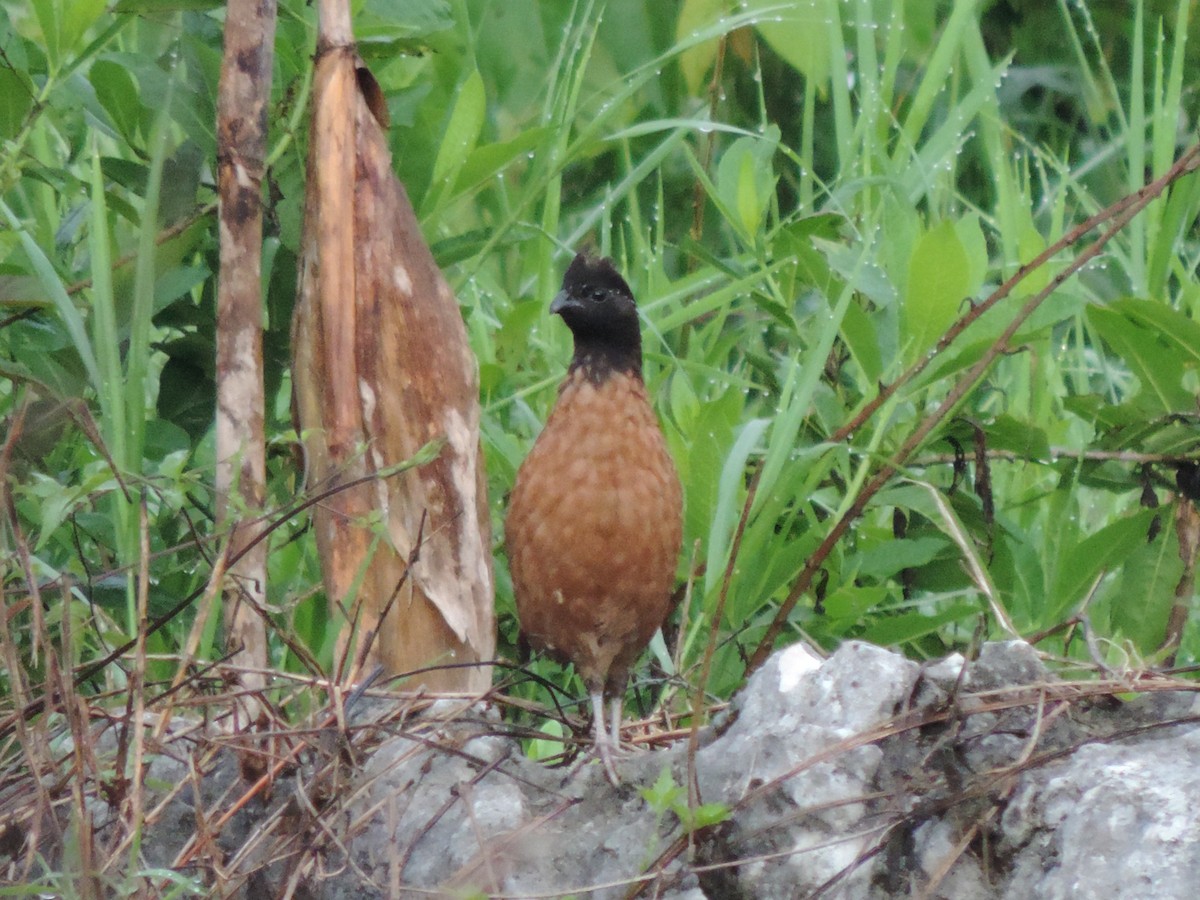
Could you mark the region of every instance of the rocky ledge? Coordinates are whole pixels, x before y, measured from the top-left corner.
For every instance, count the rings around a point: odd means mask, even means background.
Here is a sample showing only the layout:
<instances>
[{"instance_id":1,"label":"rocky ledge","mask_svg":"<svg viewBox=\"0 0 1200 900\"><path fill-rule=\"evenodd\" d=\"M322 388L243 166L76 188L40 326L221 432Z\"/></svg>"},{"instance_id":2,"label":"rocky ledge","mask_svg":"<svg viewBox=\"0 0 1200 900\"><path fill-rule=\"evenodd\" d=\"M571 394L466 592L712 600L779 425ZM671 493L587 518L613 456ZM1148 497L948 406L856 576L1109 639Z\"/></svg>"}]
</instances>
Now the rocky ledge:
<instances>
[{"instance_id":1,"label":"rocky ledge","mask_svg":"<svg viewBox=\"0 0 1200 900\"><path fill-rule=\"evenodd\" d=\"M1200 720L1189 683L1148 678L1065 681L1050 675L1035 650L1021 642L988 644L971 663L957 656L924 666L876 646L851 642L823 661L801 645L777 652L690 751L686 739L664 749L630 753L618 762L623 784L613 789L595 764L555 769L530 761L487 708L440 700L419 717L398 718L377 701L366 705L358 735L377 728L369 746L342 739L312 741L300 765L278 781L269 799L230 812L246 783L229 749L209 754L204 765L167 752L152 762L146 784L170 787L141 840L147 862L198 874L224 896L345 898L426 896L738 898L1142 898L1189 898L1200 880Z\"/></svg>"}]
</instances>

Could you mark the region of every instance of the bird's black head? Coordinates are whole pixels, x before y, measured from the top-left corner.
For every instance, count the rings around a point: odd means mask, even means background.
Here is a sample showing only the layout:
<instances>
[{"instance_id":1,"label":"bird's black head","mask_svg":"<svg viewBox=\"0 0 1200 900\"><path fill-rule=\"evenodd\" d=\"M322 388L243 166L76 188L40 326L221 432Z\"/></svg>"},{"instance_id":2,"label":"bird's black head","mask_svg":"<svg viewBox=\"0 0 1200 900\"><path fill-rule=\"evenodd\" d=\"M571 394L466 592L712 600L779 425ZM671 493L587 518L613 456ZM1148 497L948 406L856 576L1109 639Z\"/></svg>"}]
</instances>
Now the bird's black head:
<instances>
[{"instance_id":1,"label":"bird's black head","mask_svg":"<svg viewBox=\"0 0 1200 900\"><path fill-rule=\"evenodd\" d=\"M575 349L572 370L582 366L591 380L600 381L615 372L631 372L640 376L642 359L640 329L636 305L630 289L609 259L588 257L580 252L574 259L564 276L562 288L551 303L550 312L561 315L574 336Z\"/></svg>"}]
</instances>

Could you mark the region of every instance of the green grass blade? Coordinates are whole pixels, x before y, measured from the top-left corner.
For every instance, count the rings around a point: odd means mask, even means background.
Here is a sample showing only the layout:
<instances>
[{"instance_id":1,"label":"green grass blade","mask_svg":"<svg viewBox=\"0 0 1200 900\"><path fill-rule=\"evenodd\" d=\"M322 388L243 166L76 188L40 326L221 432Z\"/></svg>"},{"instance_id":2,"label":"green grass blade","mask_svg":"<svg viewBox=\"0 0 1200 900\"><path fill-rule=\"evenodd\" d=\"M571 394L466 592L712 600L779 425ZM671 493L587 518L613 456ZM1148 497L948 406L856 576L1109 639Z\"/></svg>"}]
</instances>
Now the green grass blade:
<instances>
[{"instance_id":1,"label":"green grass blade","mask_svg":"<svg viewBox=\"0 0 1200 900\"><path fill-rule=\"evenodd\" d=\"M155 121L151 144L152 153L142 211L137 247L129 346L126 359L127 381L127 412L129 464L132 470L139 470L143 454L147 404L147 381L156 274L156 253L163 168L167 153L171 103L175 82L175 73L168 79L165 101Z\"/></svg>"},{"instance_id":2,"label":"green grass blade","mask_svg":"<svg viewBox=\"0 0 1200 900\"><path fill-rule=\"evenodd\" d=\"M0 198L0 212L18 238L54 308L67 330L73 345L83 364L93 388L98 392L103 389L103 382L92 345L87 333L83 318L67 293L63 283L53 265L4 200Z\"/></svg>"}]
</instances>

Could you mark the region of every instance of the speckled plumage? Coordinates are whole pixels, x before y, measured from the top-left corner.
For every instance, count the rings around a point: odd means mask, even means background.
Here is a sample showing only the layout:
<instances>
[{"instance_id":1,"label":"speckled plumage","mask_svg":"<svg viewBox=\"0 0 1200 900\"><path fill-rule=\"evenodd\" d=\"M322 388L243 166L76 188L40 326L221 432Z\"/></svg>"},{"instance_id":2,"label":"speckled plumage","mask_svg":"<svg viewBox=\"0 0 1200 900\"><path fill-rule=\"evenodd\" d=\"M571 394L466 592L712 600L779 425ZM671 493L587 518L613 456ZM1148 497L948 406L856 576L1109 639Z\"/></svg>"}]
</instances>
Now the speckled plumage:
<instances>
[{"instance_id":1,"label":"speckled plumage","mask_svg":"<svg viewBox=\"0 0 1200 900\"><path fill-rule=\"evenodd\" d=\"M562 313L576 337L576 356L545 427L519 471L511 496L506 526L506 541L520 625L531 645L575 666L589 690L598 715L602 695L613 700L614 732L619 725L620 703L630 668L668 614L682 534L682 499L679 478L647 396L640 372L641 354L632 295L607 261L585 261L594 268L580 270L578 257L554 306L559 307L564 295L584 294L596 280L585 278L603 264L616 277L615 297L572 302L589 304L577 314ZM578 316L604 314L609 299L619 307L614 314L634 316L632 339L627 332L619 341L635 340L634 352L590 339ZM597 745L609 776L615 780L602 721L597 722Z\"/></svg>"}]
</instances>

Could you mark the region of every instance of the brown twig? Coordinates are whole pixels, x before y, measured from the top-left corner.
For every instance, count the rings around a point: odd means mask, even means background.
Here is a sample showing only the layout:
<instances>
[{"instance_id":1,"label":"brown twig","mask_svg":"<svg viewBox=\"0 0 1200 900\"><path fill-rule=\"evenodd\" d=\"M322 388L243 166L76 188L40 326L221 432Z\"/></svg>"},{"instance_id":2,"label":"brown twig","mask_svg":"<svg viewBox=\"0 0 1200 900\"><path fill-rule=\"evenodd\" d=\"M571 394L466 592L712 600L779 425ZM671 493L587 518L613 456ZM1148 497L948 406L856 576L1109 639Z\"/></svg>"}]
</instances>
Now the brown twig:
<instances>
[{"instance_id":1,"label":"brown twig","mask_svg":"<svg viewBox=\"0 0 1200 900\"><path fill-rule=\"evenodd\" d=\"M944 705L920 708L891 718L868 730L829 745L779 775L748 790L731 806L731 812L747 808L750 804L763 800L787 781L823 763L835 760L857 749L902 734L952 722L959 717L1001 712L1026 707L1043 708L1046 704L1062 705L1131 692L1148 693L1183 691L1200 692L1200 686L1194 682L1150 676L1134 683L1112 678L1089 682L1045 682L986 691L966 696L953 709ZM878 831L884 832L875 845L858 856L854 862L819 887L813 897L830 888L854 868L884 850L894 830L912 821L942 814L967 801L994 795L997 786L1021 772L1040 768L1072 754L1085 744L1105 744L1132 738L1161 728L1185 726L1200 722L1200 715L1195 714L1164 721L1139 725L1105 735L1090 736L1063 747L1034 756L1028 744L1015 764L983 774L976 784L943 796L933 797ZM644 892L688 846L688 835L679 835L647 868L647 875L629 882L631 886L624 898L633 900ZM788 857L797 851L789 850L779 855ZM741 864L741 859L728 864Z\"/></svg>"},{"instance_id":2,"label":"brown twig","mask_svg":"<svg viewBox=\"0 0 1200 900\"><path fill-rule=\"evenodd\" d=\"M276 514L272 519L270 513L241 526L245 527L261 525L262 529L237 551L227 552L224 563L226 567L236 562L243 553L267 538L294 517L339 492L382 478L394 477L417 463L420 453L409 465L403 464L392 467L384 473L374 472L330 487L304 499ZM135 647L137 639L131 639L113 650L102 658L81 668L75 673L74 682L77 686L92 678ZM207 582L186 596L165 612L146 624L144 637L148 637L158 631L189 607L208 587ZM45 710L45 697L27 701L0 723L0 741L12 733L17 717L25 720Z\"/></svg>"},{"instance_id":3,"label":"brown twig","mask_svg":"<svg viewBox=\"0 0 1200 900\"><path fill-rule=\"evenodd\" d=\"M921 358L889 385L882 386L877 396L867 403L857 415L830 436L830 443L840 443L859 430L898 389L913 380L972 324L997 304L1008 297L1016 287L1035 271L1048 263L1060 252L1075 245L1087 234L1107 222L1118 219L1134 206L1134 215L1151 202L1169 185L1195 168L1200 157L1200 145L1195 145L1183 154L1166 174L1135 192L1121 198L1076 226L1028 262L1024 264L981 303L975 304L946 331L936 344L933 352Z\"/></svg>"},{"instance_id":4,"label":"brown twig","mask_svg":"<svg viewBox=\"0 0 1200 900\"><path fill-rule=\"evenodd\" d=\"M709 102L709 120L715 122L720 102L724 60L728 41L728 32L718 39L713 74L708 86ZM693 189L693 221L691 231L691 237L698 242L703 238L706 200L704 184L698 177ZM715 150L716 130L708 130L705 140L702 168L706 172L710 171Z\"/></svg>"},{"instance_id":5,"label":"brown twig","mask_svg":"<svg viewBox=\"0 0 1200 900\"><path fill-rule=\"evenodd\" d=\"M1008 450L989 448L985 452L988 460L1006 462L1052 464L1060 460L1068 460L1084 462L1100 462L1111 461L1135 464L1152 464L1169 465L1200 462L1200 450L1189 453L1149 453L1125 450L1080 450L1063 447L1051 447L1047 459ZM913 458L909 465L916 467L951 464L956 461L956 453L929 453Z\"/></svg>"}]
</instances>

